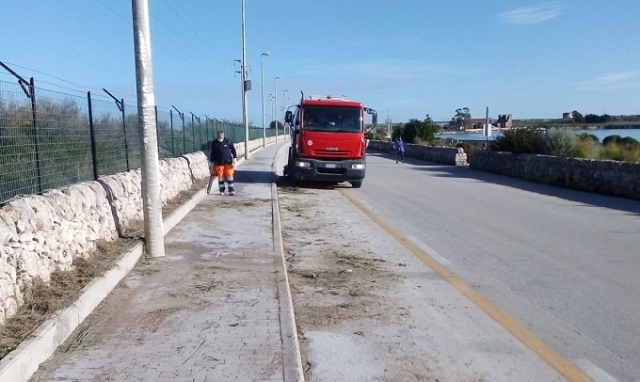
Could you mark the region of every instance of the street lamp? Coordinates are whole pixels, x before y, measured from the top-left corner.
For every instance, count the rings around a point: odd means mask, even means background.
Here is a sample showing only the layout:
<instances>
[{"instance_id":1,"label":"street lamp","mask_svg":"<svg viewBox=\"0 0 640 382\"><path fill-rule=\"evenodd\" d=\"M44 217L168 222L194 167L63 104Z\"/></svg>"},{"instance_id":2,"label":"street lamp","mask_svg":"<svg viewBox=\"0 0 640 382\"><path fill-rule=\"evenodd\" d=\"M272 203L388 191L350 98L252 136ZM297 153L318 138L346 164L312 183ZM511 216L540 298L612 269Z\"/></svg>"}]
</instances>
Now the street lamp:
<instances>
[{"instance_id":1,"label":"street lamp","mask_svg":"<svg viewBox=\"0 0 640 382\"><path fill-rule=\"evenodd\" d=\"M247 160L250 158L249 145L249 137L248 104L247 93L250 83L247 78L247 70L246 47L246 39L245 0L242 0L242 49L243 53L241 70L242 86L242 96L243 118L243 122L245 133L245 152L244 159Z\"/></svg>"},{"instance_id":2,"label":"street lamp","mask_svg":"<svg viewBox=\"0 0 640 382\"><path fill-rule=\"evenodd\" d=\"M277 111L277 80L282 78L280 76L276 76L275 79L274 103L274 117L276 132L276 143L278 140L278 118L276 117Z\"/></svg>"},{"instance_id":3,"label":"street lamp","mask_svg":"<svg viewBox=\"0 0 640 382\"><path fill-rule=\"evenodd\" d=\"M263 148L266 147L266 137L265 116L265 111L264 88L264 70L263 57L267 57L271 54L269 52L265 52L261 54L261 82L262 104L262 116L263 138Z\"/></svg>"}]
</instances>

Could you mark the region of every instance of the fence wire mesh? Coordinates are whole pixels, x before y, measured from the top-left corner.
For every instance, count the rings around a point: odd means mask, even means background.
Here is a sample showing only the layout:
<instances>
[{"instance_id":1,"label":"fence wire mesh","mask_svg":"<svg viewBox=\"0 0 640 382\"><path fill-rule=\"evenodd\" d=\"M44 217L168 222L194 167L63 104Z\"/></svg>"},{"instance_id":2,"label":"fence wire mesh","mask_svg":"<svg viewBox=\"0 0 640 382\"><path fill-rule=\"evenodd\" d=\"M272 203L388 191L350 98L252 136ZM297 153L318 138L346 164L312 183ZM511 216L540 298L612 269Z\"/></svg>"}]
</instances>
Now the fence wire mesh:
<instances>
[{"instance_id":1,"label":"fence wire mesh","mask_svg":"<svg viewBox=\"0 0 640 382\"><path fill-rule=\"evenodd\" d=\"M25 90L17 83L0 81L0 205L19 195L35 194L108 175L140 168L141 156L137 111L137 105L129 103L117 103L108 98L87 93L85 97L34 87L34 98L28 95L28 86ZM181 115L173 110L156 109L156 122L159 158L164 159L207 149L219 130L224 131L227 138L236 143L244 142L245 132L242 125L207 117L196 116L189 113ZM249 140L263 138L263 128L249 127ZM277 133L273 129L266 129L266 136L271 137ZM92 152L92 142L96 148Z\"/></svg>"}]
</instances>

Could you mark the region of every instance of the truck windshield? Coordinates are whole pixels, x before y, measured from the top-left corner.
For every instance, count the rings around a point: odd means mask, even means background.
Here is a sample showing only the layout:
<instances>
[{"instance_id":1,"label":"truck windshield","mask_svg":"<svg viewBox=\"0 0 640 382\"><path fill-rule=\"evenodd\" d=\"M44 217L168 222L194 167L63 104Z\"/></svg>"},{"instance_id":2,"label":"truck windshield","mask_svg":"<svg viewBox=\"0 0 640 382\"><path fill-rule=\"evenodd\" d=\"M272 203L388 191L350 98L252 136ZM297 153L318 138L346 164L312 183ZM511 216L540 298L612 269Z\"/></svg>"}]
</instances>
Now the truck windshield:
<instances>
[{"instance_id":1,"label":"truck windshield","mask_svg":"<svg viewBox=\"0 0 640 382\"><path fill-rule=\"evenodd\" d=\"M361 109L352 107L320 106L309 106L304 108L303 113L303 129L309 131L353 132L362 132Z\"/></svg>"}]
</instances>

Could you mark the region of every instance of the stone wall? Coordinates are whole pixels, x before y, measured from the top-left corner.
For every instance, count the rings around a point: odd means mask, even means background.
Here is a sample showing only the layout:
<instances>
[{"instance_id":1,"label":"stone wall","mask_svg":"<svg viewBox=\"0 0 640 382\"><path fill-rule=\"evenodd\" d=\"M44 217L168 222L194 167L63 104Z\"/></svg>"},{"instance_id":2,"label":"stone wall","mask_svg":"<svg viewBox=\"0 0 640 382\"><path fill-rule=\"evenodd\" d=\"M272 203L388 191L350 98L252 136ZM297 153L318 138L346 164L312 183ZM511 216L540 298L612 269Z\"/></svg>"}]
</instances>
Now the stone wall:
<instances>
[{"instance_id":1,"label":"stone wall","mask_svg":"<svg viewBox=\"0 0 640 382\"><path fill-rule=\"evenodd\" d=\"M509 152L479 151L474 154L469 168L524 179L530 181L591 192L640 200L640 163L623 162L606 160L594 160L530 154L514 154Z\"/></svg>"},{"instance_id":2,"label":"stone wall","mask_svg":"<svg viewBox=\"0 0 640 382\"><path fill-rule=\"evenodd\" d=\"M458 166L463 166L467 165L467 158L466 154L462 148L456 148L418 145L412 144L405 144L405 156L440 163ZM387 153L394 153L394 143L390 142L377 141L371 140L367 148L370 149Z\"/></svg>"},{"instance_id":3,"label":"stone wall","mask_svg":"<svg viewBox=\"0 0 640 382\"><path fill-rule=\"evenodd\" d=\"M95 242L99 239L110 241L118 239L118 227L125 227L135 220L143 220L141 192L141 174L139 169L103 177L96 181L86 182L55 190L48 191L40 195L32 195L12 200L0 209L0 324L8 317L12 316L23 302L23 292L37 276L47 283L55 270L70 270L75 258L87 255L96 248ZM208 161L204 151L160 161L161 183L161 198L164 205L183 191L190 189L195 181L209 176ZM262 138L250 142L250 150L262 147ZM244 153L244 143L235 144L240 158ZM272 143L275 138L268 138L267 142Z\"/></svg>"}]
</instances>

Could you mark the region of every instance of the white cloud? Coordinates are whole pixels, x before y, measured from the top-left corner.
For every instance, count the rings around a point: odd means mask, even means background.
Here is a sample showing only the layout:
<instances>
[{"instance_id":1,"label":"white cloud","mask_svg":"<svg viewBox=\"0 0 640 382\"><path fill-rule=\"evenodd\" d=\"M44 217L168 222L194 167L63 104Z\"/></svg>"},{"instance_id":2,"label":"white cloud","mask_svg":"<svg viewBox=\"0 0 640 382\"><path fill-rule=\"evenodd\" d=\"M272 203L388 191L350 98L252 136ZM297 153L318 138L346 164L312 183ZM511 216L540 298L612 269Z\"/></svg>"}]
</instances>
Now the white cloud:
<instances>
[{"instance_id":1,"label":"white cloud","mask_svg":"<svg viewBox=\"0 0 640 382\"><path fill-rule=\"evenodd\" d=\"M537 7L527 7L519 8L499 14L498 16L501 21L508 24L519 25L531 25L545 22L557 17L562 13L560 7L554 6L539 6Z\"/></svg>"},{"instance_id":2,"label":"white cloud","mask_svg":"<svg viewBox=\"0 0 640 382\"><path fill-rule=\"evenodd\" d=\"M579 82L575 85L580 89L589 90L609 90L616 89L631 88L640 86L640 70L632 71L614 73L610 73L599 77L584 81Z\"/></svg>"}]
</instances>

